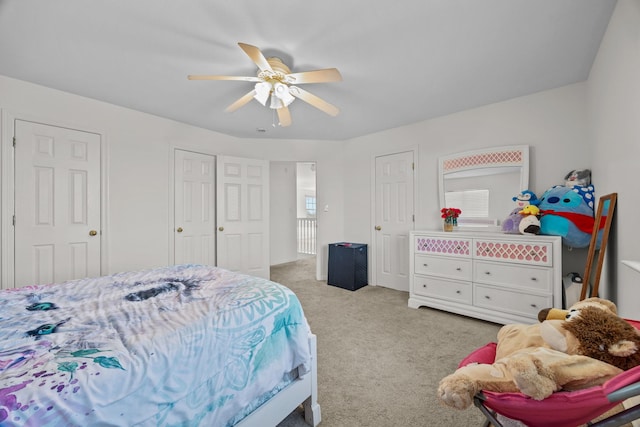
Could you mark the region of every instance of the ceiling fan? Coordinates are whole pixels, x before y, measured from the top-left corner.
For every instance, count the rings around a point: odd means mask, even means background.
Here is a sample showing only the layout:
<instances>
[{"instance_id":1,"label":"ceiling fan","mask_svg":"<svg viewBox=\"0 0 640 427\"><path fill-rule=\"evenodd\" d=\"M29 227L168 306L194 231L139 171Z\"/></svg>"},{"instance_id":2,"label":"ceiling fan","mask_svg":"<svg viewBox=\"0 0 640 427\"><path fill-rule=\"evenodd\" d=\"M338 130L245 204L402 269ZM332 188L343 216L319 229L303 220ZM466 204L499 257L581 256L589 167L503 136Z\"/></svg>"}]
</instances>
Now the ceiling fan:
<instances>
[{"instance_id":1,"label":"ceiling fan","mask_svg":"<svg viewBox=\"0 0 640 427\"><path fill-rule=\"evenodd\" d=\"M337 107L310 93L294 85L297 84L319 83L341 81L342 77L339 71L333 68L294 73L284 64L280 58L274 57L266 58L259 48L245 43L237 43L240 47L250 58L258 66L259 70L256 77L213 75L187 75L188 80L227 80L246 81L255 83L254 89L237 100L226 108L225 112L233 112L248 103L251 99L255 99L263 105L267 106L267 100L271 97L269 107L277 111L280 125L284 127L291 125L291 116L288 106L297 98L332 116L336 116L340 112Z\"/></svg>"}]
</instances>

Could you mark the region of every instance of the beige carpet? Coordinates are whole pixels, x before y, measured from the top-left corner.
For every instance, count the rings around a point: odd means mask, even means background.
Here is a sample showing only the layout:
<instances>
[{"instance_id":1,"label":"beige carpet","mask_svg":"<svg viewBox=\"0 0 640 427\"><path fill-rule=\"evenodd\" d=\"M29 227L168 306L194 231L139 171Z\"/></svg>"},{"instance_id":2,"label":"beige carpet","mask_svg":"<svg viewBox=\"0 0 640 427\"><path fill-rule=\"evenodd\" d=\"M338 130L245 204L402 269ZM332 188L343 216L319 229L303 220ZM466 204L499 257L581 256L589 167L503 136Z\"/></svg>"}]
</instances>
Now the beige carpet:
<instances>
[{"instance_id":1,"label":"beige carpet","mask_svg":"<svg viewBox=\"0 0 640 427\"><path fill-rule=\"evenodd\" d=\"M461 411L442 406L436 400L436 390L439 380L455 370L459 361L474 349L495 340L499 325L425 308L418 310L407 308L408 293L380 287L367 286L356 291L349 291L315 280L315 258L272 267L271 279L286 285L298 295L312 330L318 336L318 385L323 427L392 426L481 426L485 419L477 408ZM305 425L300 412L290 414L278 427L297 427Z\"/></svg>"},{"instance_id":2,"label":"beige carpet","mask_svg":"<svg viewBox=\"0 0 640 427\"><path fill-rule=\"evenodd\" d=\"M346 290L315 280L315 257L271 267L271 279L286 285L298 295L312 330L318 336L318 387L322 418L321 427L391 427L432 426L453 427L482 426L485 419L475 406L463 412L439 405L435 393L439 380L454 371L459 361L474 349L496 339L499 325L427 308L411 309L407 307L408 293L380 287L367 286L354 292ZM291 413L278 427L306 427L301 410ZM622 408L617 407L609 413L619 412Z\"/></svg>"}]
</instances>

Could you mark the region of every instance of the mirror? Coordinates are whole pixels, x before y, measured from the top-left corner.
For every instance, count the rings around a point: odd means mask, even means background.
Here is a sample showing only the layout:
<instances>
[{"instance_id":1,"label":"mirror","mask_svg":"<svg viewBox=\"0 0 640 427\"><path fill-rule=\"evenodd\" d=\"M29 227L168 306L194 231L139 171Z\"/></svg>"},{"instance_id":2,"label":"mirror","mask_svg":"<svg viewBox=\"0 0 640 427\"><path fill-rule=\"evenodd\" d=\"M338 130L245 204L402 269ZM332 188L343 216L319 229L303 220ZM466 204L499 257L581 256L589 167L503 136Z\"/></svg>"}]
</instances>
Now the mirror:
<instances>
[{"instance_id":1,"label":"mirror","mask_svg":"<svg viewBox=\"0 0 640 427\"><path fill-rule=\"evenodd\" d=\"M507 146L471 151L444 156L439 159L439 185L440 207L455 207L463 210L457 225L484 231L499 231L501 222L515 207L512 198L522 191L528 189L529 173L529 145Z\"/></svg>"}]
</instances>

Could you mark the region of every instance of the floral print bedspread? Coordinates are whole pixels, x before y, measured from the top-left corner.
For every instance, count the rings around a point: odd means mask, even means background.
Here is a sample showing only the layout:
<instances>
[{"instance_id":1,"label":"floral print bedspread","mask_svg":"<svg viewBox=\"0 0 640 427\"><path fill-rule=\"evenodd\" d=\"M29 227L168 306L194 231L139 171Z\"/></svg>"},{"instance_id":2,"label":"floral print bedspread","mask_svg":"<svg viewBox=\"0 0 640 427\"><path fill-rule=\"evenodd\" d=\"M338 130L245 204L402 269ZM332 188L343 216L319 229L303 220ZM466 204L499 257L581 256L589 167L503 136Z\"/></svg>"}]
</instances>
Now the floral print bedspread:
<instances>
[{"instance_id":1,"label":"floral print bedspread","mask_svg":"<svg viewBox=\"0 0 640 427\"><path fill-rule=\"evenodd\" d=\"M239 421L250 408L276 392L290 380L295 369L307 370L310 358L308 340L309 328L297 297L286 287L267 280L206 266L183 265L136 272L130 272L51 285L33 286L0 292L0 426L227 426Z\"/></svg>"}]
</instances>

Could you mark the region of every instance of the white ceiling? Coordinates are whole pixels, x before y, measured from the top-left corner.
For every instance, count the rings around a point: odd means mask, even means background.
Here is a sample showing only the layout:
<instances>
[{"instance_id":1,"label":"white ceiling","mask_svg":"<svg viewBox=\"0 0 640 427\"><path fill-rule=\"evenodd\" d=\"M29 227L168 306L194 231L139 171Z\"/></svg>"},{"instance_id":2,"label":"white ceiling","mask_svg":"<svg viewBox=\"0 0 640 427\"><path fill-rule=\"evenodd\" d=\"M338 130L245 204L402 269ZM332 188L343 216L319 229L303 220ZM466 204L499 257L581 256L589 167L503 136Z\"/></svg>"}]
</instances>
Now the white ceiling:
<instances>
[{"instance_id":1,"label":"white ceiling","mask_svg":"<svg viewBox=\"0 0 640 427\"><path fill-rule=\"evenodd\" d=\"M586 80L616 0L412 0L394 1L314 0L223 0L0 0L0 74L240 137L290 139L348 139L503 100ZM239 41L260 47L267 56L279 56L294 72L337 67L345 80L337 83L309 84L303 87L342 109L335 119L297 99L290 107L293 123L289 128L274 127L273 111L253 101L231 114L223 109L253 88L253 83L234 81L187 81L187 74L218 74L256 76L256 66L237 45Z\"/></svg>"}]
</instances>

